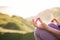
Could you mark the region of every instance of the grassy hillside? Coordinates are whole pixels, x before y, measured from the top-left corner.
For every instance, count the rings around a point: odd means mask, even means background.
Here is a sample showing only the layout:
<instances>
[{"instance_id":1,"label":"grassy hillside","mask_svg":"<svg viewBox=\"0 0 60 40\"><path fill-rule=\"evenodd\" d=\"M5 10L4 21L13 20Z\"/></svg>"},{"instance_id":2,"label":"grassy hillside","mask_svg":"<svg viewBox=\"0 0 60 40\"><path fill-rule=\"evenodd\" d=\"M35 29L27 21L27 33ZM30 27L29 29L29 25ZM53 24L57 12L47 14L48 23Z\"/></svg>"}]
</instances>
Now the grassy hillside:
<instances>
[{"instance_id":1,"label":"grassy hillside","mask_svg":"<svg viewBox=\"0 0 60 40\"><path fill-rule=\"evenodd\" d=\"M4 27L5 28L12 29L16 29L29 32L29 31L33 31L34 27L31 23L32 22L30 22L23 18L22 17L14 16L11 17L8 15L0 13L0 26Z\"/></svg>"},{"instance_id":2,"label":"grassy hillside","mask_svg":"<svg viewBox=\"0 0 60 40\"><path fill-rule=\"evenodd\" d=\"M34 40L34 36L32 31L31 33L24 34L16 33L6 33L2 35L0 32L0 40Z\"/></svg>"},{"instance_id":3,"label":"grassy hillside","mask_svg":"<svg viewBox=\"0 0 60 40\"><path fill-rule=\"evenodd\" d=\"M0 13L0 39L3 40L34 40L33 32L34 28L34 26L30 23L32 22L28 21L25 19L21 17L13 15L14 16L10 16L6 14Z\"/></svg>"}]
</instances>

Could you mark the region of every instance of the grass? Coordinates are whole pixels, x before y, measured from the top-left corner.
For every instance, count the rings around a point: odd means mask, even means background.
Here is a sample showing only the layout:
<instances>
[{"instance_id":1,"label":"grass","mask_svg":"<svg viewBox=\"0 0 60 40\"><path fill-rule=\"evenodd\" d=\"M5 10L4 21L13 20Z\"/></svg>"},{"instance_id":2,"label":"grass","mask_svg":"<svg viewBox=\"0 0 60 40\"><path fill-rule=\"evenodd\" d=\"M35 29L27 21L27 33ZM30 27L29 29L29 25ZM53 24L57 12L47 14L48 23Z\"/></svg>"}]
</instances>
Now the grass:
<instances>
[{"instance_id":1,"label":"grass","mask_svg":"<svg viewBox=\"0 0 60 40\"><path fill-rule=\"evenodd\" d=\"M0 32L0 40L34 40L34 33L32 32L30 33L25 34L15 33L7 33L1 34Z\"/></svg>"}]
</instances>

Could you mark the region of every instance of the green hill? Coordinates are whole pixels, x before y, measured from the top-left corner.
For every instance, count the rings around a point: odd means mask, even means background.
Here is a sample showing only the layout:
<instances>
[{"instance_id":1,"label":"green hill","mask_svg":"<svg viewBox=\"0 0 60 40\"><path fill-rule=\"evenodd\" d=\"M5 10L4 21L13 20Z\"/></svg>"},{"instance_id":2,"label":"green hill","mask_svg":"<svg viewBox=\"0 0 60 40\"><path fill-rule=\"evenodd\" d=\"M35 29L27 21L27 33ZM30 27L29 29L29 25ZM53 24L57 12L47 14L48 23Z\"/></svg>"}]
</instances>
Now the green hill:
<instances>
[{"instance_id":1,"label":"green hill","mask_svg":"<svg viewBox=\"0 0 60 40\"><path fill-rule=\"evenodd\" d=\"M0 26L3 26L1 27L9 29L13 29L17 30L15 29L24 31L29 32L33 31L34 27L31 23L32 22L30 22L23 18L22 17L14 16L11 17L8 15L0 13Z\"/></svg>"},{"instance_id":2,"label":"green hill","mask_svg":"<svg viewBox=\"0 0 60 40\"><path fill-rule=\"evenodd\" d=\"M31 22L21 17L13 15L14 16L10 16L6 14L0 13L0 39L3 40L34 40L34 36L33 33L34 27L31 23Z\"/></svg>"},{"instance_id":3,"label":"green hill","mask_svg":"<svg viewBox=\"0 0 60 40\"><path fill-rule=\"evenodd\" d=\"M34 40L34 35L32 31L31 33L27 33L23 35L24 34L16 33L6 33L2 35L1 34L0 32L0 40Z\"/></svg>"}]
</instances>

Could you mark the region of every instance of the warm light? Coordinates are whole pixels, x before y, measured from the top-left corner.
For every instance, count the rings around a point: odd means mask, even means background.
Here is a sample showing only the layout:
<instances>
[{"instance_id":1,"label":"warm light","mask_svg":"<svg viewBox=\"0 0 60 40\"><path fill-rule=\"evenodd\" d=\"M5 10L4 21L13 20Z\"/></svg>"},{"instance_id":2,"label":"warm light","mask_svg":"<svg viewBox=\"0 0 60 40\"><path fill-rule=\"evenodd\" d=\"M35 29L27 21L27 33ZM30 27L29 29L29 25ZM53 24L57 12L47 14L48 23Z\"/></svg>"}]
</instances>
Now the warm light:
<instances>
[{"instance_id":1,"label":"warm light","mask_svg":"<svg viewBox=\"0 0 60 40\"><path fill-rule=\"evenodd\" d=\"M16 15L21 16L25 18L32 16L33 16L46 9L54 7L60 7L60 0L0 0L0 6L8 6L8 8L2 10L2 12L5 12L10 15ZM1 8L0 7L0 9L1 9ZM0 12L1 12L1 11L0 10Z\"/></svg>"}]
</instances>

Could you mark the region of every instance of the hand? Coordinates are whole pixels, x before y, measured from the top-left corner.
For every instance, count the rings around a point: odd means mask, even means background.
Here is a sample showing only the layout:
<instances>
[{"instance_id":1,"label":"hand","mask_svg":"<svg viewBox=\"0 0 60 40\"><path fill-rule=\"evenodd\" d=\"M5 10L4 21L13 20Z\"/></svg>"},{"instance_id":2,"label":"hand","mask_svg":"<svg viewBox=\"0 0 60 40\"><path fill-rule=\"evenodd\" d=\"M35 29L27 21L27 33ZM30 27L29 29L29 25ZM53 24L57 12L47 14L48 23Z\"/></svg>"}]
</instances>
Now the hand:
<instances>
[{"instance_id":1,"label":"hand","mask_svg":"<svg viewBox=\"0 0 60 40\"><path fill-rule=\"evenodd\" d=\"M60 24L56 18L55 17L52 21L51 19L51 22L54 22L58 25L60 25Z\"/></svg>"},{"instance_id":2,"label":"hand","mask_svg":"<svg viewBox=\"0 0 60 40\"><path fill-rule=\"evenodd\" d=\"M41 29L47 29L49 27L39 18L34 18L36 19L32 19L33 25L38 28ZM40 22L39 24L37 23Z\"/></svg>"},{"instance_id":3,"label":"hand","mask_svg":"<svg viewBox=\"0 0 60 40\"><path fill-rule=\"evenodd\" d=\"M50 21L53 22L55 21L57 24L58 20L55 18Z\"/></svg>"}]
</instances>

